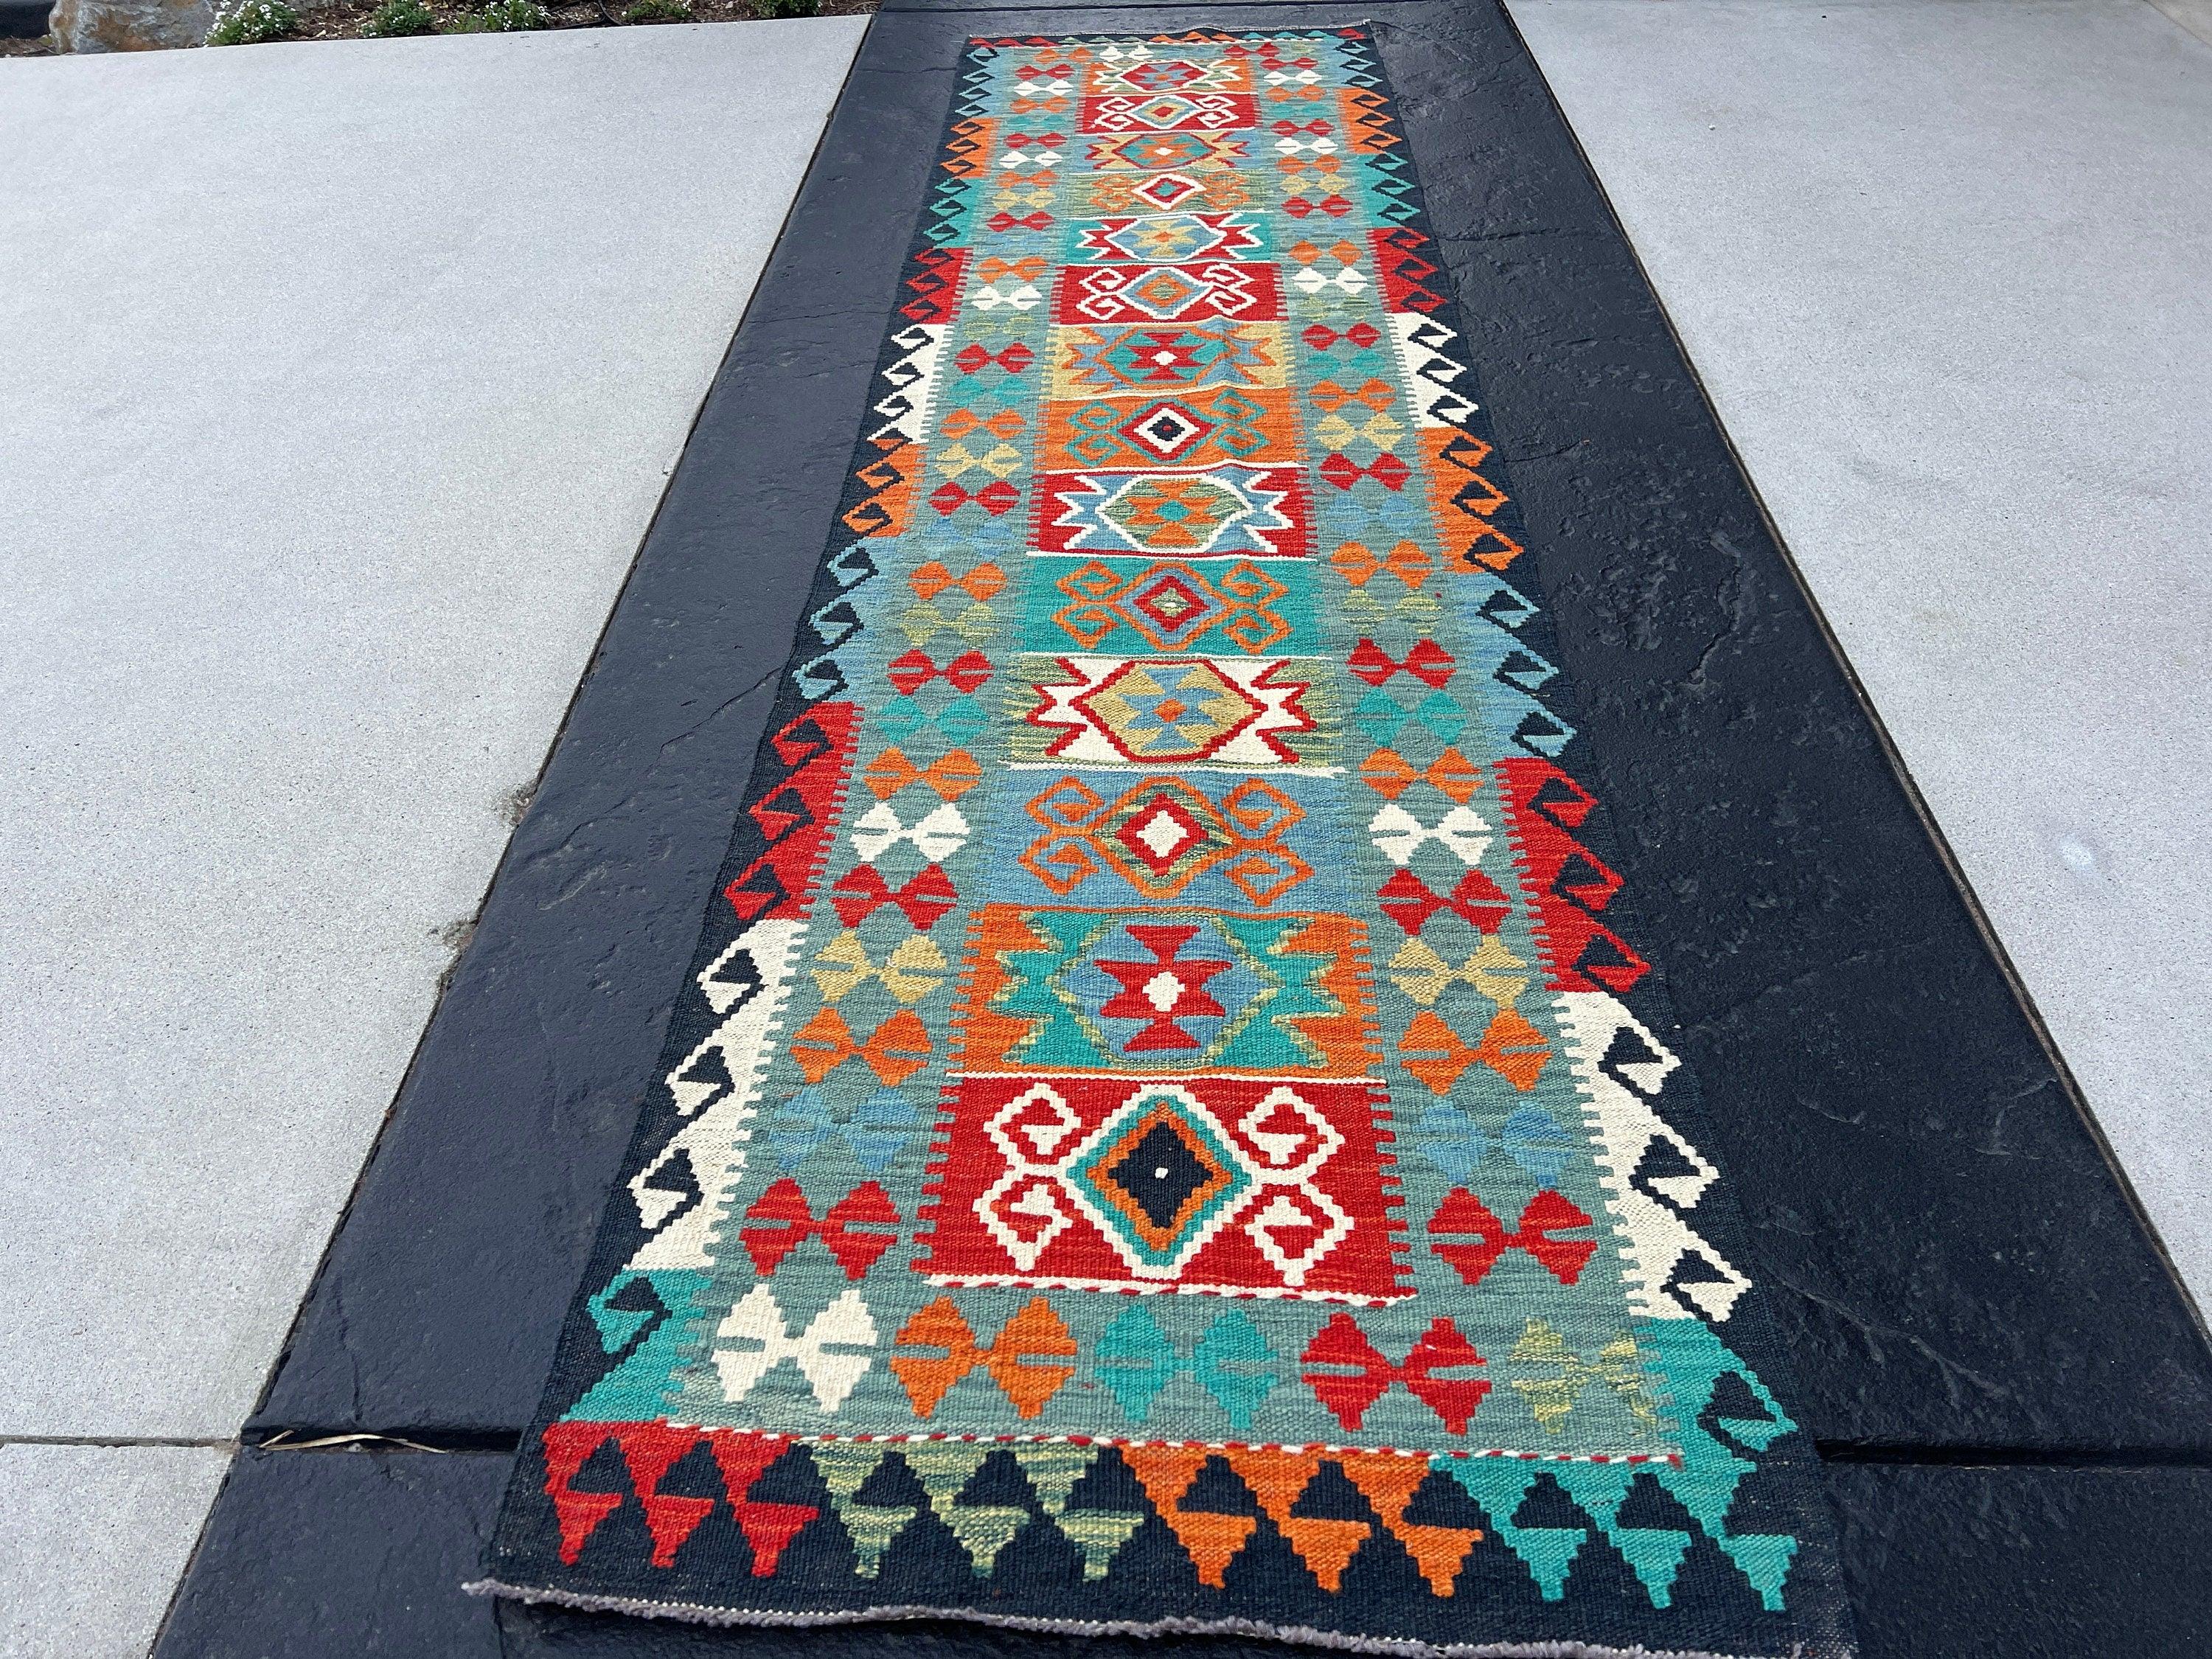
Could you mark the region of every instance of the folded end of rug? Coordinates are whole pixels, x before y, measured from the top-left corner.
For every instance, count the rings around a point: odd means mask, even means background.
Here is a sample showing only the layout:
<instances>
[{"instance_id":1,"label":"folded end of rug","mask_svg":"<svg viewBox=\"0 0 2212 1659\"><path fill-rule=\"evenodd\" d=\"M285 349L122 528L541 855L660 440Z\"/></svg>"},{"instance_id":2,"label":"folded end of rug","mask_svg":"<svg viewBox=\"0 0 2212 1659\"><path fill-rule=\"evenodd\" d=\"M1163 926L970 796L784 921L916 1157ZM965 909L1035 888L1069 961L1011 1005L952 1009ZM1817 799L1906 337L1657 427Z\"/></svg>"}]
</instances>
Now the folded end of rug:
<instances>
[{"instance_id":1,"label":"folded end of rug","mask_svg":"<svg viewBox=\"0 0 2212 1659\"><path fill-rule=\"evenodd\" d=\"M1088 1637L1243 1636L1352 1653L1396 1656L1396 1659L1767 1659L1771 1656L1691 1650L1601 1645L1576 1641L1547 1640L1528 1643L1435 1644L1416 1640L1360 1636L1316 1627L1278 1625L1249 1619L1170 1618L1155 1620L1085 1620L998 1613L923 1605L896 1605L824 1612L750 1609L625 1597L519 1585L489 1577L463 1583L464 1593L592 1612L617 1613L716 1626L807 1626L929 1620L955 1621L1042 1633ZM1808 1650L1801 1649L1788 1659L1816 1659Z\"/></svg>"}]
</instances>

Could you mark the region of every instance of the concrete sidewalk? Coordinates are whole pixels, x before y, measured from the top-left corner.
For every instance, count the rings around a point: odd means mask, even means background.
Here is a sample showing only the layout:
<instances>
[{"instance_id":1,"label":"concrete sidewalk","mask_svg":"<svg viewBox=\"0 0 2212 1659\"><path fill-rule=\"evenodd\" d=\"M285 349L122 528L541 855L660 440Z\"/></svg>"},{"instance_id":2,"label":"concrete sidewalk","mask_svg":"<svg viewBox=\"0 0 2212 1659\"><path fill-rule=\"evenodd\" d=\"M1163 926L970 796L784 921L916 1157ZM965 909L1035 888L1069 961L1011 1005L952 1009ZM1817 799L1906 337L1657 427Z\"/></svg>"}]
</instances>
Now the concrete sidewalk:
<instances>
[{"instance_id":1,"label":"concrete sidewalk","mask_svg":"<svg viewBox=\"0 0 2212 1659\"><path fill-rule=\"evenodd\" d=\"M11 297L0 361L0 514L10 526L0 654L0 975L11 988L9 1040L0 1047L1 1440L0 1467L0 1653L84 1658L143 1653L225 1466L544 756L842 81L862 19L0 62L0 290Z\"/></svg>"},{"instance_id":2,"label":"concrete sidewalk","mask_svg":"<svg viewBox=\"0 0 2212 1659\"><path fill-rule=\"evenodd\" d=\"M0 507L12 527L0 659L0 970L15 993L0 1098L0 1656L140 1656L544 755L846 72L860 19L0 62L0 281L15 321L0 343ZM2212 1293L2212 1223L2188 1089L2212 1049L2186 1011L2212 991L2204 895L2207 587L2191 551L2212 491L2179 441L2212 361L2207 223L2212 52L2142 0L1515 1L1512 8L1811 585L2199 1297Z\"/></svg>"}]
</instances>

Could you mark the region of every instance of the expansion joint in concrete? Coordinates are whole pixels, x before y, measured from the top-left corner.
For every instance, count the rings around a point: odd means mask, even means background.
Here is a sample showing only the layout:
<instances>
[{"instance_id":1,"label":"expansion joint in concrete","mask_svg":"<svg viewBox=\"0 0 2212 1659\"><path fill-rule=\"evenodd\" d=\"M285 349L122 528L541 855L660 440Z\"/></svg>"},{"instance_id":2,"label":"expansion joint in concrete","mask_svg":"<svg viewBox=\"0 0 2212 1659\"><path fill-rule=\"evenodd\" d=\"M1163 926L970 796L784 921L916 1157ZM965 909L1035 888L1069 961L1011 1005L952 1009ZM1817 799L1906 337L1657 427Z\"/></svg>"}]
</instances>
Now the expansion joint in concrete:
<instances>
[{"instance_id":1,"label":"expansion joint in concrete","mask_svg":"<svg viewBox=\"0 0 2212 1659\"><path fill-rule=\"evenodd\" d=\"M1821 1460L1827 1464L1896 1468L2089 1470L2212 1469L2212 1452L2202 1449L2140 1447L2086 1449L1815 1442Z\"/></svg>"},{"instance_id":2,"label":"expansion joint in concrete","mask_svg":"<svg viewBox=\"0 0 2212 1659\"><path fill-rule=\"evenodd\" d=\"M409 1451L434 1455L494 1455L511 1457L520 1451L523 1438L521 1431L481 1431L403 1428L371 1431L331 1427L290 1427L256 1435L241 1443L259 1451Z\"/></svg>"},{"instance_id":3,"label":"expansion joint in concrete","mask_svg":"<svg viewBox=\"0 0 2212 1659\"><path fill-rule=\"evenodd\" d=\"M0 1449L9 1445L127 1449L131 1448L189 1448L235 1450L241 1443L234 1437L54 1436L0 1434Z\"/></svg>"}]
</instances>

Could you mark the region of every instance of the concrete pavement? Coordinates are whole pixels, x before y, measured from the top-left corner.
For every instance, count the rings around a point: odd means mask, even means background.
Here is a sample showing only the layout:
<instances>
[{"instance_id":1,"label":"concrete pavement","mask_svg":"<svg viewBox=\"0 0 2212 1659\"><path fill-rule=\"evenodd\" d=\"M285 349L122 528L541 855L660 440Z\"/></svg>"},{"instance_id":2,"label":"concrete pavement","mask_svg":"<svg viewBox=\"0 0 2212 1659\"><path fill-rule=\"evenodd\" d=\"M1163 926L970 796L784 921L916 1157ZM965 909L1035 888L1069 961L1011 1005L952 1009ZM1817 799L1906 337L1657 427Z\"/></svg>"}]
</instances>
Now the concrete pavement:
<instances>
[{"instance_id":1,"label":"concrete pavement","mask_svg":"<svg viewBox=\"0 0 2212 1659\"><path fill-rule=\"evenodd\" d=\"M857 19L0 64L0 152L35 158L0 177L0 289L19 296L0 374L31 392L0 400L0 503L15 526L0 654L1 967L17 997L0 1064L1 1440L0 1458L0 1654L143 1654L220 1474L491 872L846 70ZM2185 1109L2208 1044L2185 1016L2209 985L2203 900L2186 878L2204 846L2203 579L2185 556L2208 491L2179 441L2212 347L2201 284L2212 52L2142 0L1853 0L1815 9L1736 0L1519 0L1512 8L1821 605L2198 1295L2212 1288L2212 1216Z\"/></svg>"},{"instance_id":2,"label":"concrete pavement","mask_svg":"<svg viewBox=\"0 0 2212 1659\"><path fill-rule=\"evenodd\" d=\"M113 1443L229 1441L252 1406L560 720L844 76L860 19L0 62L0 283L10 318L0 353L0 516L10 526L0 627L0 975L12 993L0 1067L0 1437L77 1441L0 1454L0 1509L25 1547L0 1559L8 1655L143 1653L224 1462L219 1451Z\"/></svg>"}]
</instances>

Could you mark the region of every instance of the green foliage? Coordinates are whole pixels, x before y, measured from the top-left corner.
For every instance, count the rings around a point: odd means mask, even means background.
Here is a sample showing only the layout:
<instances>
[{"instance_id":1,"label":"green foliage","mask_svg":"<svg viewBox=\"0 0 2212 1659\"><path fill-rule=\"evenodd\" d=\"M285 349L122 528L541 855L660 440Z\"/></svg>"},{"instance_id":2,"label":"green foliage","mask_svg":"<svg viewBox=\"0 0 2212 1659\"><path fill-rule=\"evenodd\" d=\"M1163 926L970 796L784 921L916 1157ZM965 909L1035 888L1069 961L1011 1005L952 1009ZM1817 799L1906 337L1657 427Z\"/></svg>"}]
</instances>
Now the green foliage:
<instances>
[{"instance_id":1,"label":"green foliage","mask_svg":"<svg viewBox=\"0 0 2212 1659\"><path fill-rule=\"evenodd\" d=\"M287 38L298 31L300 15L286 0L238 0L237 3L218 9L205 41L210 46L252 44Z\"/></svg>"},{"instance_id":2,"label":"green foliage","mask_svg":"<svg viewBox=\"0 0 2212 1659\"><path fill-rule=\"evenodd\" d=\"M820 0L750 0L751 13L757 19L774 19L813 17L818 14Z\"/></svg>"},{"instance_id":3,"label":"green foliage","mask_svg":"<svg viewBox=\"0 0 2212 1659\"><path fill-rule=\"evenodd\" d=\"M627 23L665 22L689 22L694 20L693 9L688 0L635 0L622 12L622 20Z\"/></svg>"},{"instance_id":4,"label":"green foliage","mask_svg":"<svg viewBox=\"0 0 2212 1659\"><path fill-rule=\"evenodd\" d=\"M445 26L445 33L511 32L541 29L550 25L550 13L538 0L491 0L480 11L465 12Z\"/></svg>"},{"instance_id":5,"label":"green foliage","mask_svg":"<svg viewBox=\"0 0 2212 1659\"><path fill-rule=\"evenodd\" d=\"M383 0L363 24L363 35L371 38L392 38L426 34L436 32L436 19L425 0Z\"/></svg>"}]
</instances>

